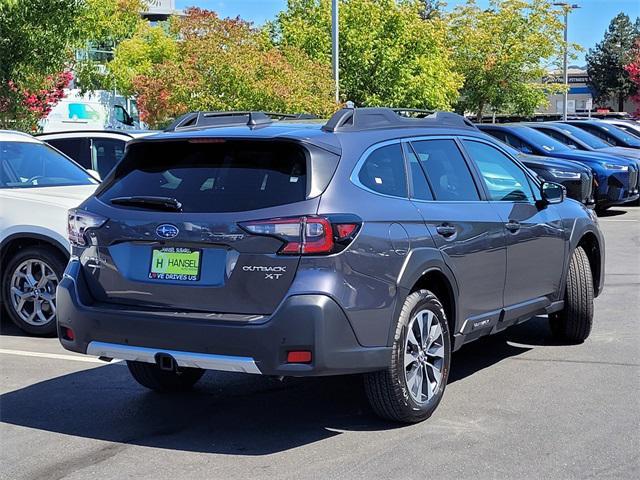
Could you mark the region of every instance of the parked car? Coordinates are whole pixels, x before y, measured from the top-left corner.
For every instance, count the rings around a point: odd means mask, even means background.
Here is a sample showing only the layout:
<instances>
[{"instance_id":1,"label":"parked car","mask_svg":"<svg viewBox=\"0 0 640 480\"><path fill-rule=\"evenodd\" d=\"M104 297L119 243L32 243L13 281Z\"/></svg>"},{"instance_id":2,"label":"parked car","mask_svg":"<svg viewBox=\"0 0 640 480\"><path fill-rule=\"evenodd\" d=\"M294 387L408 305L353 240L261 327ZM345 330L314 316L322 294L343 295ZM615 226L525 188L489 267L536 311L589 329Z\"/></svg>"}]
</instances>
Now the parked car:
<instances>
[{"instance_id":1,"label":"parked car","mask_svg":"<svg viewBox=\"0 0 640 480\"><path fill-rule=\"evenodd\" d=\"M545 134L572 148L580 150L612 154L635 160L640 169L640 150L632 148L614 146L597 136L585 130L570 124L559 122L553 122L535 123L533 122L524 124Z\"/></svg>"},{"instance_id":2,"label":"parked car","mask_svg":"<svg viewBox=\"0 0 640 480\"><path fill-rule=\"evenodd\" d=\"M518 158L525 166L531 170L542 179L547 181L559 183L565 187L568 198L576 200L586 205L591 207L595 206L594 187L594 176L590 168L580 163L534 155L523 154L515 151Z\"/></svg>"},{"instance_id":3,"label":"parked car","mask_svg":"<svg viewBox=\"0 0 640 480\"><path fill-rule=\"evenodd\" d=\"M550 314L553 335L566 341L581 342L590 334L594 299L603 287L604 244L595 214L577 201L566 200L561 184L539 181L523 164L459 115L439 112L422 119L402 117L389 108L340 109L325 125L274 122L262 113L201 115L185 129L179 120L168 132L130 142L124 159L91 198L69 213L69 229L74 255L58 288L59 338L65 349L109 359L124 359L137 382L158 392L188 389L209 369L281 376L310 376L365 373L365 388L374 410L383 417L402 422L418 422L430 416L442 398L450 369L451 352L468 342L541 314Z\"/></svg>"},{"instance_id":4,"label":"parked car","mask_svg":"<svg viewBox=\"0 0 640 480\"><path fill-rule=\"evenodd\" d=\"M55 293L69 257L69 244L67 234L67 209L77 206L93 192L98 184L91 174L53 148L29 135L16 132L0 131L0 273L0 297L10 319L23 330L31 334L48 335L56 332L55 316L56 312Z\"/></svg>"},{"instance_id":5,"label":"parked car","mask_svg":"<svg viewBox=\"0 0 640 480\"><path fill-rule=\"evenodd\" d=\"M610 124L635 136L640 138L640 124L638 121L629 119L605 119L604 122Z\"/></svg>"},{"instance_id":6,"label":"parked car","mask_svg":"<svg viewBox=\"0 0 640 480\"><path fill-rule=\"evenodd\" d=\"M599 120L569 120L564 123L578 127L602 139L613 146L623 147L636 149L640 149L640 138L610 123Z\"/></svg>"},{"instance_id":7,"label":"parked car","mask_svg":"<svg viewBox=\"0 0 640 480\"><path fill-rule=\"evenodd\" d=\"M572 148L528 126L521 124L482 124L476 126L481 130L510 145L523 153L541 155L579 162L589 167L593 170L597 184L596 195L596 208L601 211L612 206L634 201L639 198L638 187L638 169L634 161L606 153L580 151Z\"/></svg>"},{"instance_id":8,"label":"parked car","mask_svg":"<svg viewBox=\"0 0 640 480\"><path fill-rule=\"evenodd\" d=\"M595 182L594 176L590 168L577 162L521 153L509 145L503 142L499 142L500 147L505 149L512 155L516 157L528 168L542 180L559 183L565 187L566 191L567 197L578 201L592 208L595 206L594 190ZM487 137L495 141L494 137L487 135Z\"/></svg>"},{"instance_id":9,"label":"parked car","mask_svg":"<svg viewBox=\"0 0 640 480\"><path fill-rule=\"evenodd\" d=\"M126 131L108 130L80 130L76 131L65 131L36 135L39 139L48 143L68 156L85 168L98 172L100 178L105 178L115 165L123 158L127 142L135 138L140 138L158 132L151 130L130 130Z\"/></svg>"},{"instance_id":10,"label":"parked car","mask_svg":"<svg viewBox=\"0 0 640 480\"><path fill-rule=\"evenodd\" d=\"M527 123L526 125L538 130L568 146L579 150L592 151L603 153L608 153L630 159L634 161L637 168L640 172L640 150L632 148L613 146L600 138L580 128L573 125L559 122L547 122L543 123ZM640 184L640 174L638 174L638 181L634 190L639 194ZM640 199L637 199L634 204L639 205Z\"/></svg>"}]
</instances>

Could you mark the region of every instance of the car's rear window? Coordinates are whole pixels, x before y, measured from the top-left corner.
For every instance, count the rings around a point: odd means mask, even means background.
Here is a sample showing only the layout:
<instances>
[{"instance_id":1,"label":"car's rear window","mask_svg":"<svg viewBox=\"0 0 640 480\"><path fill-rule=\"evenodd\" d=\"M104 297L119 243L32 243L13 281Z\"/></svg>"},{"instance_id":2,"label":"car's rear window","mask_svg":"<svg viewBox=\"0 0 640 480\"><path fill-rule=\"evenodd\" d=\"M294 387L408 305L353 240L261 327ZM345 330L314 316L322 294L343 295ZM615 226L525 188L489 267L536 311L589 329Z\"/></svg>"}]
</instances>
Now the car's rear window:
<instances>
[{"instance_id":1,"label":"car's rear window","mask_svg":"<svg viewBox=\"0 0 640 480\"><path fill-rule=\"evenodd\" d=\"M100 191L99 198L108 204L114 198L132 196L148 196L173 198L180 202L184 212L231 212L252 210L297 202L305 199L307 191L307 158L305 150L299 145L290 142L256 141L192 140L175 142L147 142L133 145L124 161L116 168L115 177Z\"/></svg>"}]
</instances>

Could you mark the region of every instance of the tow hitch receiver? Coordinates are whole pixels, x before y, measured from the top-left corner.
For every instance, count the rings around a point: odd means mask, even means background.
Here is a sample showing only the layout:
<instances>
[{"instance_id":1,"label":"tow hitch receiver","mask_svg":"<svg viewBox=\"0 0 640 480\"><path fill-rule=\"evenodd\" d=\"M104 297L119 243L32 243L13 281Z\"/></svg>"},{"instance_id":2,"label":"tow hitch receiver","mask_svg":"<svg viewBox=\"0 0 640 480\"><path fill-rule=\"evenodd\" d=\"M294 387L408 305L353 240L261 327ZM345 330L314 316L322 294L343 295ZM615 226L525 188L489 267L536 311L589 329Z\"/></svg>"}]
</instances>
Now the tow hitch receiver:
<instances>
[{"instance_id":1,"label":"tow hitch receiver","mask_svg":"<svg viewBox=\"0 0 640 480\"><path fill-rule=\"evenodd\" d=\"M155 356L156 363L161 370L170 371L175 371L177 367L176 361L171 355L164 353L157 353Z\"/></svg>"}]
</instances>

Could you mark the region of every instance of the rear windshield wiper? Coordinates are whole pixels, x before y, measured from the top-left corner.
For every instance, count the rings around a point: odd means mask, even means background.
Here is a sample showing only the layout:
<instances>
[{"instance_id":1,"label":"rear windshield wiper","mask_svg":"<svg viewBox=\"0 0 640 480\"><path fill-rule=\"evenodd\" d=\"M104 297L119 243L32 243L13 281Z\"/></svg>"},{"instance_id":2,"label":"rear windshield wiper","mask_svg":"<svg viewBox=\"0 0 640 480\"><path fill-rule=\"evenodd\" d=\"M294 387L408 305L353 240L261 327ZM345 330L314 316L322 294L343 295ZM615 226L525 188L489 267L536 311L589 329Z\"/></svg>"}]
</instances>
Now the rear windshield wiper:
<instances>
[{"instance_id":1,"label":"rear windshield wiper","mask_svg":"<svg viewBox=\"0 0 640 480\"><path fill-rule=\"evenodd\" d=\"M126 196L124 197L117 197L110 200L111 204L135 206L143 208L167 211L175 211L179 212L182 211L182 204L174 198L155 196Z\"/></svg>"}]
</instances>

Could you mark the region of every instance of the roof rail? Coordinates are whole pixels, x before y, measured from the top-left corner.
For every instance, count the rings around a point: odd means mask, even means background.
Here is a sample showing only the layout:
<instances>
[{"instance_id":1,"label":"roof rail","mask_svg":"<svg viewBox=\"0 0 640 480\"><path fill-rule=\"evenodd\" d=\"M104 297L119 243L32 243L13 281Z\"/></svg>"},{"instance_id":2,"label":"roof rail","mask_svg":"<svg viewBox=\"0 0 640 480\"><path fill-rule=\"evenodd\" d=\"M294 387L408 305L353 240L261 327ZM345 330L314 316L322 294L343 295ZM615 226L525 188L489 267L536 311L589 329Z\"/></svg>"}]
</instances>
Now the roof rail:
<instances>
[{"instance_id":1,"label":"roof rail","mask_svg":"<svg viewBox=\"0 0 640 480\"><path fill-rule=\"evenodd\" d=\"M273 112L249 111L213 111L209 112L199 111L195 111L183 115L174 120L164 131L171 132L237 125L246 125L250 127L256 127L269 124L275 119L280 120L297 120L314 119L319 118L313 114L299 113L294 114Z\"/></svg>"},{"instance_id":2,"label":"roof rail","mask_svg":"<svg viewBox=\"0 0 640 480\"><path fill-rule=\"evenodd\" d=\"M228 111L224 112L216 111L209 112L197 111L185 114L174 120L165 130L165 132L171 132L189 130L236 125L246 125L250 127L256 127L272 123L272 119L268 115L263 112L253 111Z\"/></svg>"},{"instance_id":3,"label":"roof rail","mask_svg":"<svg viewBox=\"0 0 640 480\"><path fill-rule=\"evenodd\" d=\"M265 112L265 114L273 119L274 118L281 120L310 120L320 118L316 115L307 113L299 113L291 114L287 113L269 112Z\"/></svg>"},{"instance_id":4,"label":"roof rail","mask_svg":"<svg viewBox=\"0 0 640 480\"><path fill-rule=\"evenodd\" d=\"M387 128L413 128L437 126L448 126L460 128L476 128L472 122L457 114L450 112L431 112L427 110L396 108L343 108L335 113L321 129L331 132L344 131L357 131ZM400 114L404 113L423 114L416 118Z\"/></svg>"}]
</instances>

